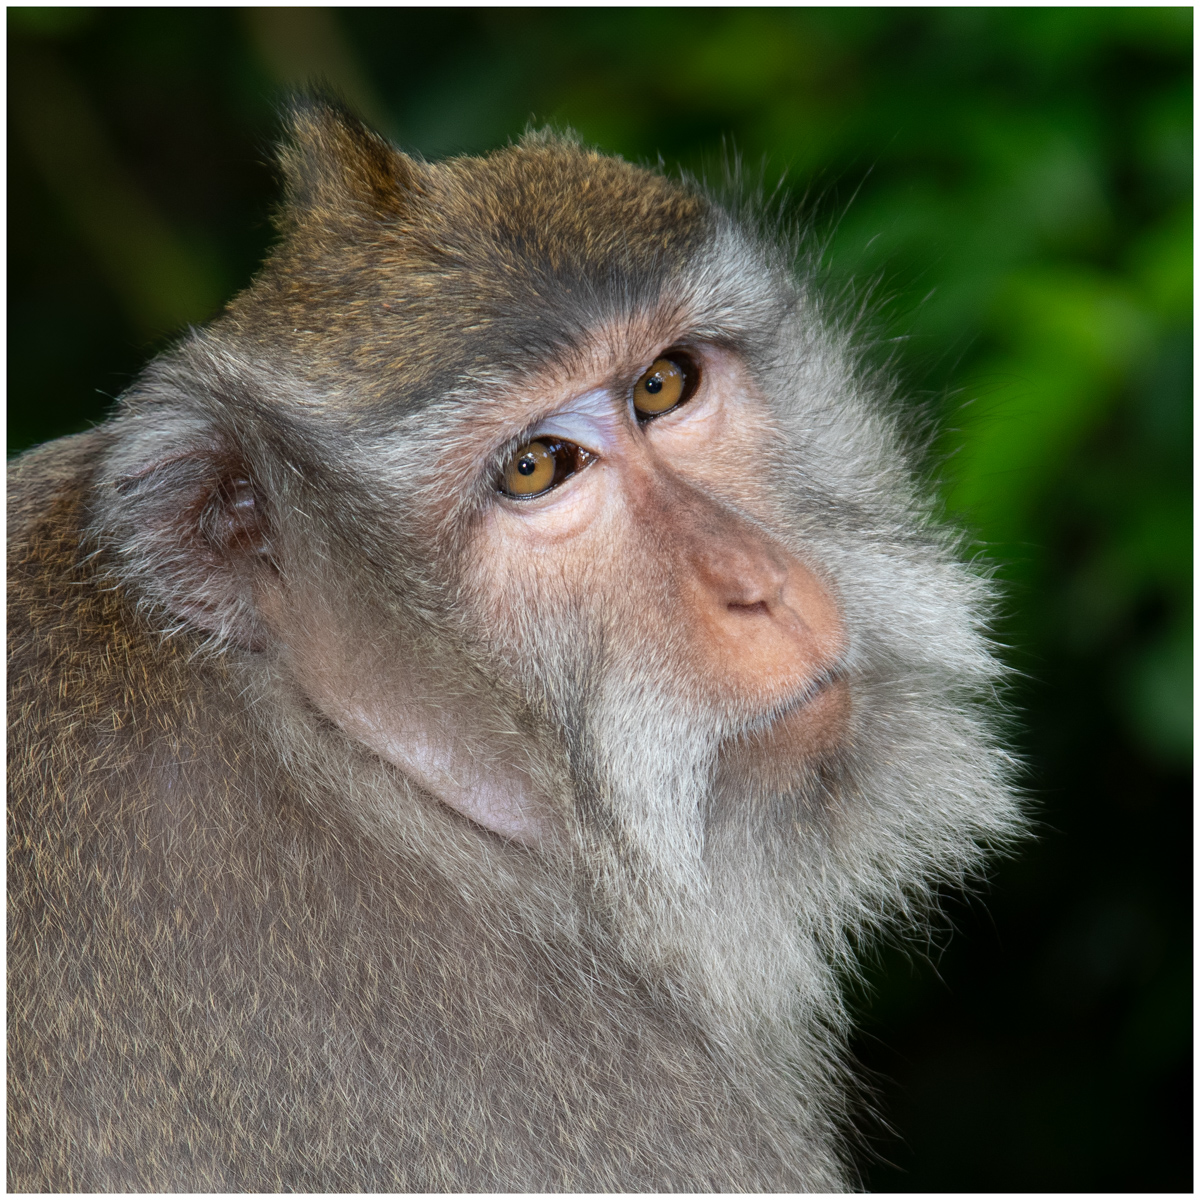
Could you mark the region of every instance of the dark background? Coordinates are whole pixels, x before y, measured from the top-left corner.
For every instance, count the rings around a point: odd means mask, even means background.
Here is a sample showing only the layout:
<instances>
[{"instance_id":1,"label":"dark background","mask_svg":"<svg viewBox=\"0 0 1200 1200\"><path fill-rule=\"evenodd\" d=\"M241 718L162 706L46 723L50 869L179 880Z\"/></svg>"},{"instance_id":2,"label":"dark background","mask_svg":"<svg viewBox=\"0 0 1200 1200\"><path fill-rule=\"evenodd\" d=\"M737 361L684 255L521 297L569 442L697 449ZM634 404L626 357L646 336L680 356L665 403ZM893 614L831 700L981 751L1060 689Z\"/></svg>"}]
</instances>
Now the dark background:
<instances>
[{"instance_id":1,"label":"dark background","mask_svg":"<svg viewBox=\"0 0 1200 1200\"><path fill-rule=\"evenodd\" d=\"M1010 701L1040 833L972 901L951 896L937 937L877 956L859 997L858 1057L871 1073L884 1122L869 1126L866 1184L884 1190L1182 1190L1191 1189L1191 739L1192 13L1189 9L457 10L9 9L9 451L95 422L145 359L187 323L203 321L249 279L270 241L276 103L287 87L319 75L401 145L429 156L485 151L519 134L531 119L571 125L605 151L716 174L729 146L770 189L780 179L827 246L829 284L843 300L866 302L880 355L891 356L913 401L939 412L943 431L929 465L953 514L1003 580L1008 603L998 636L1017 675Z\"/></svg>"}]
</instances>

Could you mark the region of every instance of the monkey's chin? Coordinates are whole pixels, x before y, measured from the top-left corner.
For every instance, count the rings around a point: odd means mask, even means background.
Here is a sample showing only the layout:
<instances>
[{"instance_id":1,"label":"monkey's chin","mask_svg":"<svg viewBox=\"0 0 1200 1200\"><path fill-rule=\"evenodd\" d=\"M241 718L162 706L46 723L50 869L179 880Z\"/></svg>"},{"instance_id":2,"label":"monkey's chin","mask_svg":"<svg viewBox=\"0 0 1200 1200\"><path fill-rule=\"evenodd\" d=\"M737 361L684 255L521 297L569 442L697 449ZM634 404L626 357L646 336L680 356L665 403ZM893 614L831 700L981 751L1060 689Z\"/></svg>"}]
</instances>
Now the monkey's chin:
<instances>
[{"instance_id":1,"label":"monkey's chin","mask_svg":"<svg viewBox=\"0 0 1200 1200\"><path fill-rule=\"evenodd\" d=\"M814 693L786 707L781 713L730 740L722 747L720 758L723 771L777 791L786 791L817 764L844 749L849 739L852 708L851 689L845 677L838 675L822 682Z\"/></svg>"}]
</instances>

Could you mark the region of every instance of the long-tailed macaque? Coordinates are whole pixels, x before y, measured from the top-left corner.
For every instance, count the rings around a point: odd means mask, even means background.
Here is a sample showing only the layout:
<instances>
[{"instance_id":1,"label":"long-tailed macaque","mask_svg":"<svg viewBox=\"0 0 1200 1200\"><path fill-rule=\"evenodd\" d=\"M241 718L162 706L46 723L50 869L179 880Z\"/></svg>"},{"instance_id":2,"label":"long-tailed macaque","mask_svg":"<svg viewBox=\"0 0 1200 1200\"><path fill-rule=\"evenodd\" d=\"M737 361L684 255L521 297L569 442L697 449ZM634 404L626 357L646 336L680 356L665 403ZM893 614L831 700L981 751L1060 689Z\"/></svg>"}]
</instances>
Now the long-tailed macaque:
<instances>
[{"instance_id":1,"label":"long-tailed macaque","mask_svg":"<svg viewBox=\"0 0 1200 1200\"><path fill-rule=\"evenodd\" d=\"M970 874L1021 822L986 706L999 671L983 633L991 596L915 483L889 399L783 248L692 186L542 133L485 157L426 163L404 155L332 105L302 100L291 111L279 242L259 276L218 318L151 363L106 424L29 452L11 466L9 510L9 1188L15 1190L830 1190L853 1186L842 983L863 935L919 919L932 887Z\"/></svg>"}]
</instances>

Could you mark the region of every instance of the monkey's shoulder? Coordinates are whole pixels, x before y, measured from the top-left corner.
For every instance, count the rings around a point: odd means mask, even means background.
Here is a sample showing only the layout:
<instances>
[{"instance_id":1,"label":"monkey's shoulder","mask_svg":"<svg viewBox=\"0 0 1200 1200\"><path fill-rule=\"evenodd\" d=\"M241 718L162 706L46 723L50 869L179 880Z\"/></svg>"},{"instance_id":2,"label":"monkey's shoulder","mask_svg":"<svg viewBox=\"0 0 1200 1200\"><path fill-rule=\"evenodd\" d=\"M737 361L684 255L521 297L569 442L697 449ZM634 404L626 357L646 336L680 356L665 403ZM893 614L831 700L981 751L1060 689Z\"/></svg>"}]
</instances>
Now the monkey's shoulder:
<instances>
[{"instance_id":1,"label":"monkey's shoulder","mask_svg":"<svg viewBox=\"0 0 1200 1200\"><path fill-rule=\"evenodd\" d=\"M79 519L85 494L90 486L96 463L108 444L107 430L101 427L81 434L61 438L27 450L7 464L7 533L10 575L19 574L37 558L44 562L52 541L61 548L64 538L79 536Z\"/></svg>"},{"instance_id":2,"label":"monkey's shoulder","mask_svg":"<svg viewBox=\"0 0 1200 1200\"><path fill-rule=\"evenodd\" d=\"M8 465L8 641L10 750L25 747L27 757L49 739L64 748L116 732L153 713L160 728L190 699L193 705L198 684L221 669L187 662L195 648L187 638L163 638L127 592L113 565L89 533L96 472L112 438L104 427L51 442L27 452Z\"/></svg>"},{"instance_id":3,"label":"monkey's shoulder","mask_svg":"<svg viewBox=\"0 0 1200 1200\"><path fill-rule=\"evenodd\" d=\"M85 651L87 643L106 636L113 623L113 602L93 583L94 573L85 548L88 497L95 465L106 439L98 430L38 446L9 464L7 485L8 513L8 639L10 699L17 695L31 672L41 685L49 682L48 675Z\"/></svg>"}]
</instances>

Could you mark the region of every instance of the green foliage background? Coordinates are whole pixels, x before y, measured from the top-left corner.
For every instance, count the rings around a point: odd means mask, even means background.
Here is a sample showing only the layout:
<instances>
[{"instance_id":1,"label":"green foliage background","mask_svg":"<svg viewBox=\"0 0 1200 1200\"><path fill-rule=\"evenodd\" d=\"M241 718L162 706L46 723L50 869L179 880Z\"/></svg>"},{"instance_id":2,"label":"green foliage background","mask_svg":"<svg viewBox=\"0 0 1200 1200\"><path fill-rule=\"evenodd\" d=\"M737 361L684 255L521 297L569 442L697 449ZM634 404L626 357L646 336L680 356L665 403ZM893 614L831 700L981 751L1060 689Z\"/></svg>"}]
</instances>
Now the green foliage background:
<instances>
[{"instance_id":1,"label":"green foliage background","mask_svg":"<svg viewBox=\"0 0 1200 1200\"><path fill-rule=\"evenodd\" d=\"M880 954L857 1001L864 1031L856 1046L886 1120L871 1127L864 1182L891 1190L1183 1190L1191 1187L1191 738L1192 14L1190 9L612 9L608 10L9 9L10 186L9 451L95 422L149 354L186 323L203 321L248 280L270 240L276 102L286 88L320 76L400 144L429 156L485 151L519 134L530 119L568 124L606 151L715 175L729 146L770 191L782 176L792 205L826 242L830 287L858 304L913 400L942 422L930 465L953 516L968 527L1006 585L1007 615L998 634L1019 677L1010 699L1041 836L997 870L982 902L946 897L947 924L935 942Z\"/></svg>"}]
</instances>

